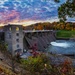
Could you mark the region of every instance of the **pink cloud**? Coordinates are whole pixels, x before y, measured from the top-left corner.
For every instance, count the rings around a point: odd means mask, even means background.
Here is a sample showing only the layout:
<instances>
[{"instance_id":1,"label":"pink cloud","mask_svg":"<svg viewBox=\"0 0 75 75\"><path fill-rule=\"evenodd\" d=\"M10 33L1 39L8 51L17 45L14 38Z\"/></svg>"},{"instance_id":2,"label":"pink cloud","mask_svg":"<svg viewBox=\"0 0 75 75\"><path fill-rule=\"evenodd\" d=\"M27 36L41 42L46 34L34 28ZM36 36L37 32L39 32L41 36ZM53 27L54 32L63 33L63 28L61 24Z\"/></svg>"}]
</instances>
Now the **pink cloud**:
<instances>
[{"instance_id":1,"label":"pink cloud","mask_svg":"<svg viewBox=\"0 0 75 75\"><path fill-rule=\"evenodd\" d=\"M14 20L18 21L20 17L18 12L14 10L10 11L6 12L8 13L2 12L0 12L1 18L0 19L0 23L6 23L14 21L12 20L16 21Z\"/></svg>"}]
</instances>

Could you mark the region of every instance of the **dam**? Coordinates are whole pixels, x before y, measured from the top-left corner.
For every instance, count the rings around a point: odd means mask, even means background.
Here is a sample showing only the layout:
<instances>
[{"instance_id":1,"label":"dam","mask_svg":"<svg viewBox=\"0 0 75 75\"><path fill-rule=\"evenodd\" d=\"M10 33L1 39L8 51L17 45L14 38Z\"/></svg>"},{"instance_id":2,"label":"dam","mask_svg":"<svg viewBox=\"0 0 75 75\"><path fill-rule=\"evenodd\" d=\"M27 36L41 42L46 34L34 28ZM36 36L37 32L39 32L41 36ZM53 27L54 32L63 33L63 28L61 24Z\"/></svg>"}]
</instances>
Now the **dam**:
<instances>
[{"instance_id":1,"label":"dam","mask_svg":"<svg viewBox=\"0 0 75 75\"><path fill-rule=\"evenodd\" d=\"M22 25L8 24L9 25L5 25L3 29L3 30L0 31L0 40L2 40L8 45L8 49L11 53L12 52L13 55L17 53L18 52L22 53L26 50L28 50L32 48L34 46L36 46L36 50L42 51L46 50L44 49L47 48L50 43L51 42L55 40L55 32L51 30L23 30L23 26Z\"/></svg>"}]
</instances>

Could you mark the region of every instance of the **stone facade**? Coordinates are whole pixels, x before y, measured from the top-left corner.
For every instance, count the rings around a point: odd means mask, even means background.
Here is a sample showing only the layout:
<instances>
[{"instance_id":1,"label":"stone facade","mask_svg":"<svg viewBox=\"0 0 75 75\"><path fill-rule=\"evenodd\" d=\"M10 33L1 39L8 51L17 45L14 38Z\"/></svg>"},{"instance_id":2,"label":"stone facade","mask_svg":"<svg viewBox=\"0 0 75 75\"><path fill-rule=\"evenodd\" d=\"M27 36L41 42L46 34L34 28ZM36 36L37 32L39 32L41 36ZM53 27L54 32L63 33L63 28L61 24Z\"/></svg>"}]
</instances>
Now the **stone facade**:
<instances>
[{"instance_id":1,"label":"stone facade","mask_svg":"<svg viewBox=\"0 0 75 75\"><path fill-rule=\"evenodd\" d=\"M23 30L22 25L11 25L13 24L4 26L5 37L5 41L8 45L8 49L11 53L12 51L12 54L14 54L18 52L21 52L19 53L23 52Z\"/></svg>"}]
</instances>

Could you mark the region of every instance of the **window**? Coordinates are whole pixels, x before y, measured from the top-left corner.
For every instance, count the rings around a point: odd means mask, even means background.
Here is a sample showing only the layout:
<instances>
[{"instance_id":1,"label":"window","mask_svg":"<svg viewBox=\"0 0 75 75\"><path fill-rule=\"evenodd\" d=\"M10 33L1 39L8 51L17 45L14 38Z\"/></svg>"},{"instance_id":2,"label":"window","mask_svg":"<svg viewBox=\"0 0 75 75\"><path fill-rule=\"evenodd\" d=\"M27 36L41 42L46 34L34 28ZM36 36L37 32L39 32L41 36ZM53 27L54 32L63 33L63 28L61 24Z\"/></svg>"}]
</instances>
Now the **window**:
<instances>
[{"instance_id":1,"label":"window","mask_svg":"<svg viewBox=\"0 0 75 75\"><path fill-rule=\"evenodd\" d=\"M19 39L16 39L17 42L19 42Z\"/></svg>"},{"instance_id":2,"label":"window","mask_svg":"<svg viewBox=\"0 0 75 75\"><path fill-rule=\"evenodd\" d=\"M11 32L11 27L9 29Z\"/></svg>"},{"instance_id":3,"label":"window","mask_svg":"<svg viewBox=\"0 0 75 75\"><path fill-rule=\"evenodd\" d=\"M11 34L9 34L9 38L11 38Z\"/></svg>"},{"instance_id":4,"label":"window","mask_svg":"<svg viewBox=\"0 0 75 75\"><path fill-rule=\"evenodd\" d=\"M19 31L19 27L16 27L16 31Z\"/></svg>"},{"instance_id":5,"label":"window","mask_svg":"<svg viewBox=\"0 0 75 75\"><path fill-rule=\"evenodd\" d=\"M16 33L16 36L19 36L19 33Z\"/></svg>"},{"instance_id":6,"label":"window","mask_svg":"<svg viewBox=\"0 0 75 75\"><path fill-rule=\"evenodd\" d=\"M19 48L19 44L17 44L17 48Z\"/></svg>"},{"instance_id":7,"label":"window","mask_svg":"<svg viewBox=\"0 0 75 75\"><path fill-rule=\"evenodd\" d=\"M10 40L11 38L11 33L8 33L8 36Z\"/></svg>"}]
</instances>

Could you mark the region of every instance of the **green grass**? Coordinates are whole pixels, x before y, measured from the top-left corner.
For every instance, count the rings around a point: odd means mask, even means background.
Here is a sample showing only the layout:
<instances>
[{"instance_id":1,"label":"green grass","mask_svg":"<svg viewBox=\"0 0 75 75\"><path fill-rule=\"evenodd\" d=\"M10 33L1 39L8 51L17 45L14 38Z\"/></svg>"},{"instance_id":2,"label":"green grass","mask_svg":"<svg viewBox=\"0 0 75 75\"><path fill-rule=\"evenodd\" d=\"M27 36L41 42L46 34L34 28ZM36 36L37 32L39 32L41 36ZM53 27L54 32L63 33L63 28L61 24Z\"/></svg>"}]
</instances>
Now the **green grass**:
<instances>
[{"instance_id":1,"label":"green grass","mask_svg":"<svg viewBox=\"0 0 75 75\"><path fill-rule=\"evenodd\" d=\"M64 30L60 30L56 33L56 37L59 38L68 38L75 37L75 31L70 31Z\"/></svg>"}]
</instances>

